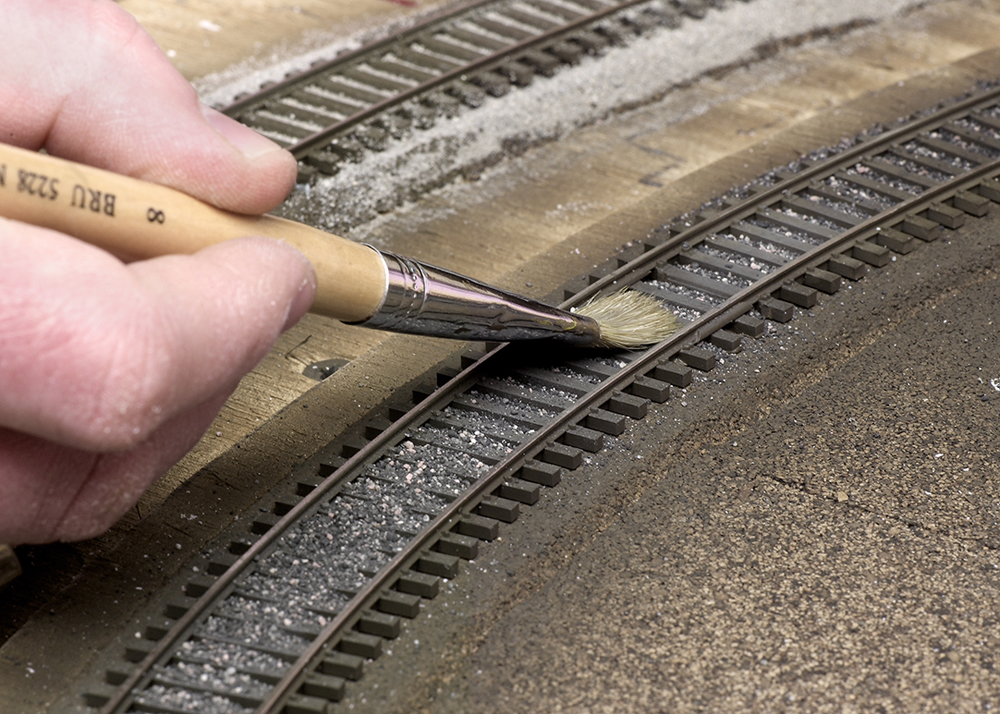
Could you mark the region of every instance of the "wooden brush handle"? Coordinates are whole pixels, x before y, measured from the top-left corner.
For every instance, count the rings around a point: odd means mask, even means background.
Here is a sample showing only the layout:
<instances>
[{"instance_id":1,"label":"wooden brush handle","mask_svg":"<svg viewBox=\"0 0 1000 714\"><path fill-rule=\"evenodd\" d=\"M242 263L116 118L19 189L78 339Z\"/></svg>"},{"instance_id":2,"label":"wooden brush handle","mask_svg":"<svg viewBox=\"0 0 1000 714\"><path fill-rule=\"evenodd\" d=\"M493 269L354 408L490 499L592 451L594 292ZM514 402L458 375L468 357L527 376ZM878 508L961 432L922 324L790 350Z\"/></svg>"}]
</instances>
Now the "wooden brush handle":
<instances>
[{"instance_id":1,"label":"wooden brush handle","mask_svg":"<svg viewBox=\"0 0 1000 714\"><path fill-rule=\"evenodd\" d=\"M60 231L104 249L126 261L172 254L189 254L216 243L241 236L258 235L286 242L304 253L316 269L318 288L312 310L349 322L365 320L380 306L386 289L385 260L373 249L295 222L271 216L247 216L220 210L177 190L0 143L0 216Z\"/></svg>"}]
</instances>

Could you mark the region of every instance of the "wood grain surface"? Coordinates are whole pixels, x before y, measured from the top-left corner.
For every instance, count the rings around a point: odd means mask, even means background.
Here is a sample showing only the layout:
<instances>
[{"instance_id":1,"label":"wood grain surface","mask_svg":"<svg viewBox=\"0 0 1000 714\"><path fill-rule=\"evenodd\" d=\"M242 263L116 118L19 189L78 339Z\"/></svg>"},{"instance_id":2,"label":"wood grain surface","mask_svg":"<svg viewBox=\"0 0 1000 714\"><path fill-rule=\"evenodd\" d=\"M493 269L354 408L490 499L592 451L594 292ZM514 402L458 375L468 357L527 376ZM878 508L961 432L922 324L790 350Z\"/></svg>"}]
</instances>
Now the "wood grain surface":
<instances>
[{"instance_id":1,"label":"wood grain surface","mask_svg":"<svg viewBox=\"0 0 1000 714\"><path fill-rule=\"evenodd\" d=\"M301 53L337 40L375 31L386 24L401 21L453 4L454 0L298 0L292 2L272 0L119 0L119 5L140 21L188 80L195 80L242 63L263 65L289 53Z\"/></svg>"}]
</instances>

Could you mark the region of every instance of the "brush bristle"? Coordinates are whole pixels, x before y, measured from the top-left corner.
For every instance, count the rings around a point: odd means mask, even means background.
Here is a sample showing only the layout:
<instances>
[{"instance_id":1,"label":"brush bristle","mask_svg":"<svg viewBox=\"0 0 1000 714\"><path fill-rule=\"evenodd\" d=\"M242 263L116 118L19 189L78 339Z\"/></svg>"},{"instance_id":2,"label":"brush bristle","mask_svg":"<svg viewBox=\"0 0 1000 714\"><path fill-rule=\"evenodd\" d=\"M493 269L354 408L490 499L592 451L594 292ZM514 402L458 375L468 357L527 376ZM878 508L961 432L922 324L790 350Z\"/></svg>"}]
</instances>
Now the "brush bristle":
<instances>
[{"instance_id":1,"label":"brush bristle","mask_svg":"<svg viewBox=\"0 0 1000 714\"><path fill-rule=\"evenodd\" d=\"M599 324L601 336L595 346L628 349L632 349L660 342L676 332L680 325L677 317L653 297L636 291L626 289L614 294L594 298L573 311L593 319Z\"/></svg>"}]
</instances>

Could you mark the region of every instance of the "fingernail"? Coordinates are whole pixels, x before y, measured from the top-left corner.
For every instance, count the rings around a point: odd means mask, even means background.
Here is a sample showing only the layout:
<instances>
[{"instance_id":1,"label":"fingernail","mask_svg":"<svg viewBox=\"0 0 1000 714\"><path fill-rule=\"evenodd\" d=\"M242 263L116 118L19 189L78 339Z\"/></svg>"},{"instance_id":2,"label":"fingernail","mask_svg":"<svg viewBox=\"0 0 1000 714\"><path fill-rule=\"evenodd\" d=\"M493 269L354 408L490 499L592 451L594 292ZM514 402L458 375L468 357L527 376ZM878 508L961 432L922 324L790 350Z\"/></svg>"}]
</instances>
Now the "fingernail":
<instances>
[{"instance_id":1,"label":"fingernail","mask_svg":"<svg viewBox=\"0 0 1000 714\"><path fill-rule=\"evenodd\" d=\"M205 118L215 131L220 134L248 158L254 159L264 154L281 149L279 145L246 126L214 109L202 104L202 112Z\"/></svg>"}]
</instances>

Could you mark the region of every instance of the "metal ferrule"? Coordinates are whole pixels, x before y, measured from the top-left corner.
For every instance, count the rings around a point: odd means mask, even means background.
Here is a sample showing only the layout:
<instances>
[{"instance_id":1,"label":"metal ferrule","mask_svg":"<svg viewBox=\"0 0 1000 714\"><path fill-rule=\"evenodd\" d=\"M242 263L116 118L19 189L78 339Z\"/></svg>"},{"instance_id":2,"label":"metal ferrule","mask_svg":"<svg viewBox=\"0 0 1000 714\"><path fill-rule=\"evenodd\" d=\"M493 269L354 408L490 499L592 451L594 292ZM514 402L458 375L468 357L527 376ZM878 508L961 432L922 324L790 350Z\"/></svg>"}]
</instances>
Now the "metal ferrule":
<instances>
[{"instance_id":1,"label":"metal ferrule","mask_svg":"<svg viewBox=\"0 0 1000 714\"><path fill-rule=\"evenodd\" d=\"M354 324L397 332L466 340L502 342L553 337L579 344L590 344L600 339L600 328L594 320L480 283L470 278L397 255L379 251L385 261L388 274L388 286L382 306L368 319Z\"/></svg>"}]
</instances>

